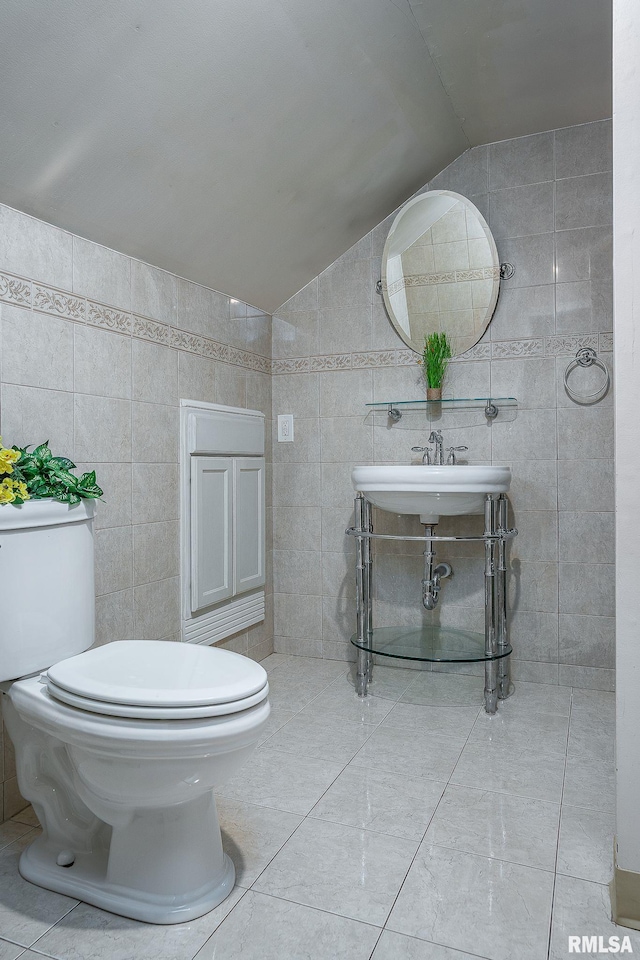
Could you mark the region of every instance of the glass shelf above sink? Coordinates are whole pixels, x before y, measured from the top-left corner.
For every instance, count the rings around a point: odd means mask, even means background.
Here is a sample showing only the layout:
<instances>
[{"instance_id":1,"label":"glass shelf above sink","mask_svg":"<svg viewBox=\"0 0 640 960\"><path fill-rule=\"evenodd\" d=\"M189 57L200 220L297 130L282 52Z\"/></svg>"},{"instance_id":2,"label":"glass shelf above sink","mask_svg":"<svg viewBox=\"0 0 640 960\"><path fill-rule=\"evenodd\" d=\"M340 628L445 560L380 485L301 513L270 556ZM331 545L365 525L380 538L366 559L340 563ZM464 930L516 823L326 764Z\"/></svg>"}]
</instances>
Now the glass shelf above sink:
<instances>
[{"instance_id":1,"label":"glass shelf above sink","mask_svg":"<svg viewBox=\"0 0 640 960\"><path fill-rule=\"evenodd\" d=\"M375 422L384 418L387 426L397 426L414 429L423 421L433 422L441 420L451 427L471 426L498 418L505 420L515 419L518 402L515 397L463 397L461 398L443 398L439 400L389 400L372 402L365 404Z\"/></svg>"},{"instance_id":2,"label":"glass shelf above sink","mask_svg":"<svg viewBox=\"0 0 640 960\"><path fill-rule=\"evenodd\" d=\"M419 627L395 627L376 628L372 630L370 645L360 643L356 635L351 636L351 642L354 646L369 650L378 655L417 661L450 663L457 662L483 662L508 656L512 651L511 646L503 647L500 653L492 657L486 655L484 634L425 624Z\"/></svg>"}]
</instances>

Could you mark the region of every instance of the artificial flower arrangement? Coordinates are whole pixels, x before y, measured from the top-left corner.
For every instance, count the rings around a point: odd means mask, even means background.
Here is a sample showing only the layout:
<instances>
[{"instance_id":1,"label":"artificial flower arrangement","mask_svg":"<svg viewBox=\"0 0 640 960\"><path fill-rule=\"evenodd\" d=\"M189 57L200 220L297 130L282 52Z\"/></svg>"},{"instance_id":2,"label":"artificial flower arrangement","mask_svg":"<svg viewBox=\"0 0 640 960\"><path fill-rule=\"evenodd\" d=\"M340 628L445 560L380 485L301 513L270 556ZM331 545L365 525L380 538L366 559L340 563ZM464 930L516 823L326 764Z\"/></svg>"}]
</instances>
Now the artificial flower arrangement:
<instances>
[{"instance_id":1,"label":"artificial flower arrangement","mask_svg":"<svg viewBox=\"0 0 640 960\"><path fill-rule=\"evenodd\" d=\"M18 507L29 500L52 499L71 505L79 503L83 499L99 499L104 492L97 484L95 470L78 477L71 472L76 466L69 458L52 456L47 440L30 452L28 447L20 448L16 446L5 448L0 437L0 476L5 475L0 481L0 505L11 504Z\"/></svg>"},{"instance_id":2,"label":"artificial flower arrangement","mask_svg":"<svg viewBox=\"0 0 640 960\"><path fill-rule=\"evenodd\" d=\"M448 362L452 355L451 346L446 334L435 332L425 336L423 355L417 362L421 365L427 388L427 400L437 400L441 399L442 386Z\"/></svg>"}]
</instances>

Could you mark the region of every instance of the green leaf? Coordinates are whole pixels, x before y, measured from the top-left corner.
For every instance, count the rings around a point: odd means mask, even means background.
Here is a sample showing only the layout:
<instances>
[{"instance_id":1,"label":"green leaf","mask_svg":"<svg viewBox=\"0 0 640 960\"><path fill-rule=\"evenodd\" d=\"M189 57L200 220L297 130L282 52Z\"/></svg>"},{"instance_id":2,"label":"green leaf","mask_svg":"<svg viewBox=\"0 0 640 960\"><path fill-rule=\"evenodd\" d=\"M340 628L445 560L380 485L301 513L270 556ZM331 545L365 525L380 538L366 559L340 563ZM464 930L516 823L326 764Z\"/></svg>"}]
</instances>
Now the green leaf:
<instances>
[{"instance_id":1,"label":"green leaf","mask_svg":"<svg viewBox=\"0 0 640 960\"><path fill-rule=\"evenodd\" d=\"M49 460L52 456L51 452L49 448L49 442L48 440L41 444L33 451L33 455L43 461Z\"/></svg>"},{"instance_id":2,"label":"green leaf","mask_svg":"<svg viewBox=\"0 0 640 960\"><path fill-rule=\"evenodd\" d=\"M445 374L448 361L451 357L451 347L446 334L435 332L425 336L422 360L423 371L429 387L441 387Z\"/></svg>"},{"instance_id":3,"label":"green leaf","mask_svg":"<svg viewBox=\"0 0 640 960\"><path fill-rule=\"evenodd\" d=\"M19 462L22 469L26 468L34 468L37 462L37 458L34 457L33 454L28 453L24 453L21 457Z\"/></svg>"},{"instance_id":4,"label":"green leaf","mask_svg":"<svg viewBox=\"0 0 640 960\"><path fill-rule=\"evenodd\" d=\"M75 469L76 465L69 459L64 457L52 457L51 461L66 470Z\"/></svg>"},{"instance_id":5,"label":"green leaf","mask_svg":"<svg viewBox=\"0 0 640 960\"><path fill-rule=\"evenodd\" d=\"M99 499L103 496L103 492L97 485L93 488L88 488L78 487L76 493L81 497L87 499Z\"/></svg>"},{"instance_id":6,"label":"green leaf","mask_svg":"<svg viewBox=\"0 0 640 960\"><path fill-rule=\"evenodd\" d=\"M56 466L57 467L52 467L47 471L54 482L60 482L67 486L75 489L79 479L67 470Z\"/></svg>"},{"instance_id":7,"label":"green leaf","mask_svg":"<svg viewBox=\"0 0 640 960\"><path fill-rule=\"evenodd\" d=\"M96 475L95 471L88 472L82 475L78 484L84 488L90 488L96 484Z\"/></svg>"}]
</instances>

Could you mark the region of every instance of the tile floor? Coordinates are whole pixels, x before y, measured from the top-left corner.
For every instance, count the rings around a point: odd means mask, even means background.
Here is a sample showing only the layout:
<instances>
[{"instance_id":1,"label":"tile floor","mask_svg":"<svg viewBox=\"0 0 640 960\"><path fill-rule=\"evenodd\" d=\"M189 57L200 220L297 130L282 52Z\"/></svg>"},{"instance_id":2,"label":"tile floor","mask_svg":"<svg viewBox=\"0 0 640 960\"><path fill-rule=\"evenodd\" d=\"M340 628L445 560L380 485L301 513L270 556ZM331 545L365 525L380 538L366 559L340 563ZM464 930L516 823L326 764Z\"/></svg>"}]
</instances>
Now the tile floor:
<instances>
[{"instance_id":1,"label":"tile floor","mask_svg":"<svg viewBox=\"0 0 640 960\"><path fill-rule=\"evenodd\" d=\"M565 960L569 935L630 935L634 951L640 953L640 934L611 924L607 885L611 873L613 821L613 694L522 682L493 719L483 712L480 679L377 666L371 697L359 702L345 663L273 655L263 662L269 671L273 712L265 739L243 771L222 790L218 805L225 847L237 866L237 887L215 911L189 924L159 927L127 920L25 883L18 875L16 860L38 826L29 810L0 827L0 960L32 960L43 955L61 960L411 960Z\"/></svg>"}]
</instances>

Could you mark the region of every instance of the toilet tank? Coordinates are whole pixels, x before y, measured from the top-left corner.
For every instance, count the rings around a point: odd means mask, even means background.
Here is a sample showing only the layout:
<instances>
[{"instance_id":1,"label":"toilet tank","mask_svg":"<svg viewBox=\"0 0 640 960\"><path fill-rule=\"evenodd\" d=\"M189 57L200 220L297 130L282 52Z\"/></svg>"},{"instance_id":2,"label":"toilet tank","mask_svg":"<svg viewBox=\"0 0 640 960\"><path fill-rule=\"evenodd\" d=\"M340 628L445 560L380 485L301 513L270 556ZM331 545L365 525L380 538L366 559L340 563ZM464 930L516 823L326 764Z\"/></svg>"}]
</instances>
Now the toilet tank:
<instances>
[{"instance_id":1,"label":"toilet tank","mask_svg":"<svg viewBox=\"0 0 640 960\"><path fill-rule=\"evenodd\" d=\"M49 667L54 663L88 649L94 643L95 609L93 523L95 504L85 499L73 507L51 500L33 500L17 508L10 504L0 506L0 681L16 679Z\"/></svg>"}]
</instances>

